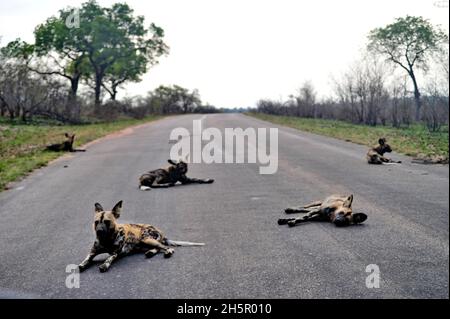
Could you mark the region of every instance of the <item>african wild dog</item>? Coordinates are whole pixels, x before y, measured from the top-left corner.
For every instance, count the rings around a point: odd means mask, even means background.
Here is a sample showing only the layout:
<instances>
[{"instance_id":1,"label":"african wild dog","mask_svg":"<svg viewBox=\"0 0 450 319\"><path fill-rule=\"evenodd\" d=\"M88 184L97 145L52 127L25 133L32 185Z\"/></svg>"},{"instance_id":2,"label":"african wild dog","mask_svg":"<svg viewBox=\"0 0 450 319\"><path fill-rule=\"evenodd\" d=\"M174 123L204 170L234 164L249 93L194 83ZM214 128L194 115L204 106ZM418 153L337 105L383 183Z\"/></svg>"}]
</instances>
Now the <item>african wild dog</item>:
<instances>
[{"instance_id":1,"label":"african wild dog","mask_svg":"<svg viewBox=\"0 0 450 319\"><path fill-rule=\"evenodd\" d=\"M65 133L66 141L65 141L61 143L53 144L46 147L46 150L60 152L58 151L73 152L85 152L85 150L81 149L74 149L73 146L75 138L75 134L71 135L67 133Z\"/></svg>"},{"instance_id":2,"label":"african wild dog","mask_svg":"<svg viewBox=\"0 0 450 319\"><path fill-rule=\"evenodd\" d=\"M392 152L390 145L386 143L386 138L380 138L378 142L379 142L379 144L370 149L367 154L367 160L369 164L373 164L394 163L401 163L401 161L394 161L390 159L385 157L384 154Z\"/></svg>"},{"instance_id":3,"label":"african wild dog","mask_svg":"<svg viewBox=\"0 0 450 319\"><path fill-rule=\"evenodd\" d=\"M347 226L353 224L358 224L363 222L367 219L367 215L363 213L353 213L352 210L353 195L348 196L332 195L321 201L317 201L304 206L288 208L284 211L288 214L295 213L307 213L305 216L297 218L286 218L278 220L278 224L281 225L287 224L291 227L299 223L310 221L328 221L333 223L337 226Z\"/></svg>"},{"instance_id":4,"label":"african wild dog","mask_svg":"<svg viewBox=\"0 0 450 319\"><path fill-rule=\"evenodd\" d=\"M91 265L95 256L106 252L110 255L99 267L101 272L107 271L115 260L128 254L138 252L144 252L147 258L152 257L161 251L164 253L165 258L171 257L175 250L167 246L203 246L205 243L196 243L168 240L160 230L148 224L119 224L115 221L120 217L122 206L122 200L113 207L112 211L105 211L101 205L96 202L95 209L94 230L96 234L96 239L92 248L88 256L79 265L79 270L83 271Z\"/></svg>"},{"instance_id":5,"label":"african wild dog","mask_svg":"<svg viewBox=\"0 0 450 319\"><path fill-rule=\"evenodd\" d=\"M186 176L188 169L187 163L182 160L176 161L169 159L168 162L172 165L166 168L154 170L144 174L140 177L139 182L140 180L139 188L142 190L149 190L152 188L165 188L174 186L177 182L181 182L183 184L190 184L194 183L201 184L209 184L215 181L212 179L206 179L190 178Z\"/></svg>"}]
</instances>

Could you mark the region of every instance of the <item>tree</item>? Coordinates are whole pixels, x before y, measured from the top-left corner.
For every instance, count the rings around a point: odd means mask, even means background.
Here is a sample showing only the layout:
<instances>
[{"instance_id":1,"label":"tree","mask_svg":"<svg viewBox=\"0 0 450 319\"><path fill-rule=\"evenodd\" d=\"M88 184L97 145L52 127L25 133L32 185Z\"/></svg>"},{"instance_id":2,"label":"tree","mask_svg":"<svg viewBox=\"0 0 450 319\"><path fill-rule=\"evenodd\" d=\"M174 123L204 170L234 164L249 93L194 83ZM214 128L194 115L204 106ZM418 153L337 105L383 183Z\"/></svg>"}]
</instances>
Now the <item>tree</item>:
<instances>
[{"instance_id":1,"label":"tree","mask_svg":"<svg viewBox=\"0 0 450 319\"><path fill-rule=\"evenodd\" d=\"M0 56L0 105L2 110L1 115L5 116L7 112L11 120L21 116L23 121L30 120L33 115L46 113L48 116L49 107L54 105L53 101L57 98L61 88L60 84L47 77L40 79L36 79L37 75L29 70L22 60L14 59L6 59Z\"/></svg>"},{"instance_id":2,"label":"tree","mask_svg":"<svg viewBox=\"0 0 450 319\"><path fill-rule=\"evenodd\" d=\"M30 64L30 69L42 75L58 75L70 81L69 101L75 101L76 99L80 81L83 75L87 75L90 71L86 54L78 37L79 36L77 28L67 26L65 21L73 14L74 9L69 8L60 10L58 17L51 17L44 23L37 26L35 30L35 41L34 50L36 57L45 59L44 66Z\"/></svg>"},{"instance_id":3,"label":"tree","mask_svg":"<svg viewBox=\"0 0 450 319\"><path fill-rule=\"evenodd\" d=\"M100 7L95 1L89 1L83 5L80 11L81 23L77 29L80 34L79 38L89 60L95 84L95 101L96 105L100 104L101 89L104 85L104 79L108 74L113 81L114 89L124 81L136 79L146 71L145 65L156 62L158 57L168 52L168 46L163 42L164 30L152 23L148 29L144 27L144 16L135 17L131 8L126 4L118 3L109 8ZM127 72L123 72L124 68L119 65L126 66L136 60L138 56L138 67L130 68Z\"/></svg>"},{"instance_id":4,"label":"tree","mask_svg":"<svg viewBox=\"0 0 450 319\"><path fill-rule=\"evenodd\" d=\"M71 81L71 96L75 98L79 83L82 77L93 80L96 106L101 103L101 89L106 87L114 100L119 86L127 81L138 81L141 75L147 71L147 66L157 63L157 58L168 52L168 46L163 42L164 30L152 23L148 29L144 25L144 16L134 16L134 12L127 4L117 3L108 8L100 6L96 1L92 0L82 4L78 11L73 8L67 8L60 11L58 16L52 17L35 29L35 51L38 56L45 57L53 62L53 69L47 70L35 70L42 74L63 76ZM67 20L76 13L81 21L78 26L67 25Z\"/></svg>"},{"instance_id":5,"label":"tree","mask_svg":"<svg viewBox=\"0 0 450 319\"><path fill-rule=\"evenodd\" d=\"M313 84L309 81L305 81L298 91L298 95L295 97L297 108L297 116L316 118L316 93Z\"/></svg>"},{"instance_id":6,"label":"tree","mask_svg":"<svg viewBox=\"0 0 450 319\"><path fill-rule=\"evenodd\" d=\"M346 107L350 107L350 112L346 112L352 122L362 124L362 123L375 126L379 119L383 125L386 121L386 117L380 112L386 103L388 93L384 85L386 78L386 74L384 70L384 65L369 55L368 55L357 61L342 75L341 79L335 80L335 89L341 104Z\"/></svg>"},{"instance_id":7,"label":"tree","mask_svg":"<svg viewBox=\"0 0 450 319\"><path fill-rule=\"evenodd\" d=\"M191 92L187 89L174 84L173 86L160 86L152 92L153 104L156 104L160 106L162 113L181 113L179 112L187 113L193 111L196 107L201 105L201 102L198 90L194 90Z\"/></svg>"},{"instance_id":8,"label":"tree","mask_svg":"<svg viewBox=\"0 0 450 319\"><path fill-rule=\"evenodd\" d=\"M103 88L109 93L111 100L115 101L117 96L118 88L126 82L129 81L138 82L140 79L140 75L145 73L147 69L147 63L146 59L142 55L137 55L135 52L130 54L128 57L117 60L107 71L105 75L104 80L102 84Z\"/></svg>"},{"instance_id":9,"label":"tree","mask_svg":"<svg viewBox=\"0 0 450 319\"><path fill-rule=\"evenodd\" d=\"M442 43L448 42L448 36L438 27L434 26L427 20L421 17L406 16L405 18L397 18L395 22L382 28L377 28L371 31L369 35L369 50L388 57L387 60L399 66L407 72L414 86L414 95L416 106L415 120L420 121L421 101L421 96L417 80L416 69L426 71L428 67L428 63L430 56L439 51L442 47Z\"/></svg>"}]
</instances>

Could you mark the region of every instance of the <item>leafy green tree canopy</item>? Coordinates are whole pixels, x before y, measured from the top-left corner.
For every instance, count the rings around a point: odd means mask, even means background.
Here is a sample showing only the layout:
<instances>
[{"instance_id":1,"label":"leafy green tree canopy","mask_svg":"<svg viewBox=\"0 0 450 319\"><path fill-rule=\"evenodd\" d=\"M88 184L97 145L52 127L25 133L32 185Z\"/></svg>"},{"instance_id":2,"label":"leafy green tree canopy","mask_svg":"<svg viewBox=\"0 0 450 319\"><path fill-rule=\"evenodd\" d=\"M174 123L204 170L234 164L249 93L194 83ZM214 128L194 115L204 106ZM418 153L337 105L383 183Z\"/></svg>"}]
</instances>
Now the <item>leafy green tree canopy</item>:
<instances>
[{"instance_id":1,"label":"leafy green tree canopy","mask_svg":"<svg viewBox=\"0 0 450 319\"><path fill-rule=\"evenodd\" d=\"M427 71L431 55L441 50L444 43L448 43L448 35L438 27L433 25L427 20L421 17L406 16L405 18L397 18L395 22L384 27L372 30L369 35L369 40L368 49L373 52L386 56L387 60L399 66L407 72L413 82L416 105L416 120L420 120L420 110L421 106L419 85L417 84L416 69Z\"/></svg>"},{"instance_id":2,"label":"leafy green tree canopy","mask_svg":"<svg viewBox=\"0 0 450 319\"><path fill-rule=\"evenodd\" d=\"M140 76L146 72L148 66L157 63L157 58L168 53L168 46L163 42L164 30L152 23L147 29L144 25L144 16L134 16L134 12L126 3L117 3L109 7L103 7L93 0L82 4L80 8L67 8L59 11L59 16L49 18L46 22L38 26L35 31L35 50L38 55L47 55L51 52L57 52L61 59L70 61L64 68L81 75L92 78L94 82L96 103L100 103L101 95L101 88L105 86L105 76L112 84L113 90L117 89L117 82L121 84L127 81L138 81ZM79 24L70 26L67 22L74 14L79 16Z\"/></svg>"}]
</instances>

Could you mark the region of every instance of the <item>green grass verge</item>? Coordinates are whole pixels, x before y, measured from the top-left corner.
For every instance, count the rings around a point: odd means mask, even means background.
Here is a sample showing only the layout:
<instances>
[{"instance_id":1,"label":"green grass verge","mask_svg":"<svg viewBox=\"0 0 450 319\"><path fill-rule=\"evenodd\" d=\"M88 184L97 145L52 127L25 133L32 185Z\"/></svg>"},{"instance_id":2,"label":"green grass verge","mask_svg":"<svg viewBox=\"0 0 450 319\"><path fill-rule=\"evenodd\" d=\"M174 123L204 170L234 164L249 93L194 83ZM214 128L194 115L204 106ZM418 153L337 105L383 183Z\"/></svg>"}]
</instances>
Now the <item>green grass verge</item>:
<instances>
[{"instance_id":1,"label":"green grass verge","mask_svg":"<svg viewBox=\"0 0 450 319\"><path fill-rule=\"evenodd\" d=\"M37 168L47 165L50 161L55 159L64 154L62 153L45 151L45 146L49 144L62 142L64 139L64 133L67 132L76 134L75 147L82 145L111 133L128 127L146 123L162 118L161 116L149 116L142 120L130 119L123 119L112 122L91 124L75 125L61 125L38 122L30 123L32 124L12 123L4 119L0 118L0 191L6 188L9 183L17 180Z\"/></svg>"},{"instance_id":2,"label":"green grass verge","mask_svg":"<svg viewBox=\"0 0 450 319\"><path fill-rule=\"evenodd\" d=\"M380 137L386 137L392 148L397 152L412 156L423 154L427 156L444 156L448 159L449 147L449 138L448 127L442 128L440 132L435 132L431 133L422 125L414 125L407 128L396 128L385 126L375 126L357 125L341 121L316 119L312 119L284 116L279 116L256 113L246 113L250 116L277 124L317 134L336 138L364 145L371 146L375 145Z\"/></svg>"}]
</instances>

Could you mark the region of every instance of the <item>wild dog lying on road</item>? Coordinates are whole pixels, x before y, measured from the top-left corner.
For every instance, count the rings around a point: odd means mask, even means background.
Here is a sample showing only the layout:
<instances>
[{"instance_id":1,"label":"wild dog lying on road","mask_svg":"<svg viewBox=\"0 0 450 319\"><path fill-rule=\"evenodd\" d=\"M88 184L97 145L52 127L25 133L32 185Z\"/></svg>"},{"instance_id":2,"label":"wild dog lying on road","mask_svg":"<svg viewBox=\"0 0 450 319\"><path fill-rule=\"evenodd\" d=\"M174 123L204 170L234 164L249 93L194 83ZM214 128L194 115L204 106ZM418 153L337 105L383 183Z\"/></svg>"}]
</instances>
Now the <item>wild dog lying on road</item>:
<instances>
[{"instance_id":1,"label":"wild dog lying on road","mask_svg":"<svg viewBox=\"0 0 450 319\"><path fill-rule=\"evenodd\" d=\"M85 152L85 150L81 149L74 149L73 146L75 138L75 134L71 135L67 133L65 133L66 141L65 141L61 143L53 144L46 147L46 150L60 152L58 151L73 152Z\"/></svg>"},{"instance_id":2,"label":"wild dog lying on road","mask_svg":"<svg viewBox=\"0 0 450 319\"><path fill-rule=\"evenodd\" d=\"M295 213L307 213L305 216L297 218L287 218L278 220L278 224L281 225L287 224L291 227L299 223L310 221L328 221L333 223L337 226L347 226L353 224L358 224L363 222L367 219L367 215L363 213L353 213L352 210L353 195L348 196L332 195L321 201L317 201L304 206L288 208L284 211L288 214Z\"/></svg>"},{"instance_id":3,"label":"wild dog lying on road","mask_svg":"<svg viewBox=\"0 0 450 319\"><path fill-rule=\"evenodd\" d=\"M104 272L108 270L113 262L117 259L131 253L144 251L147 258L152 257L162 251L166 258L171 257L175 250L167 246L203 246L205 243L197 243L174 241L167 239L161 231L154 227L148 224L119 224L115 221L120 217L122 205L122 200L113 207L112 211L105 211L101 205L97 203L95 205L95 210L94 229L96 233L96 239L92 248L88 256L79 265L79 270L83 271L91 265L95 256L103 253L107 253L111 256L99 266L100 271Z\"/></svg>"},{"instance_id":4,"label":"wild dog lying on road","mask_svg":"<svg viewBox=\"0 0 450 319\"><path fill-rule=\"evenodd\" d=\"M215 181L212 179L204 179L190 178L186 176L187 171L188 167L187 163L181 160L177 162L170 159L167 161L172 165L166 168L154 170L144 174L140 177L139 182L140 180L139 188L142 190L149 190L152 188L161 188L170 187L174 186L177 182L181 182L183 184L190 184L194 183L203 184L209 184Z\"/></svg>"},{"instance_id":5,"label":"wild dog lying on road","mask_svg":"<svg viewBox=\"0 0 450 319\"><path fill-rule=\"evenodd\" d=\"M415 157L413 158L412 163L421 164L449 164L449 158L443 155L432 155L430 156L420 153Z\"/></svg>"},{"instance_id":6,"label":"wild dog lying on road","mask_svg":"<svg viewBox=\"0 0 450 319\"><path fill-rule=\"evenodd\" d=\"M388 158L384 157L384 154L392 152L390 145L386 143L386 139L384 138L380 138L379 140L379 144L376 146L370 149L367 154L367 159L369 164L373 164L394 163L401 163L401 161L394 161Z\"/></svg>"}]
</instances>

